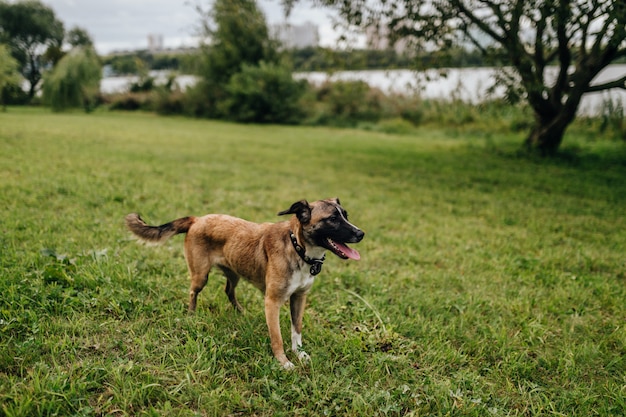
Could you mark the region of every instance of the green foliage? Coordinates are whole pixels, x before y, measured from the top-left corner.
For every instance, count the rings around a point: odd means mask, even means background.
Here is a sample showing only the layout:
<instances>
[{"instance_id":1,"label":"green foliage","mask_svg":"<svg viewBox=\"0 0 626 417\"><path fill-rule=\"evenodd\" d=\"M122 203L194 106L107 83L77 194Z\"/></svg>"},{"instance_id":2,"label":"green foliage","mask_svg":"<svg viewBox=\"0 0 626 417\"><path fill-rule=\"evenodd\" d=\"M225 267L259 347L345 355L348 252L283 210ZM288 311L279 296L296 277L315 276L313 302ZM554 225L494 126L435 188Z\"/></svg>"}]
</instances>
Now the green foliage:
<instances>
[{"instance_id":1,"label":"green foliage","mask_svg":"<svg viewBox=\"0 0 626 417\"><path fill-rule=\"evenodd\" d=\"M604 100L602 108L601 119L600 132L610 134L623 140L626 140L626 126L624 122L624 104L622 100L609 98Z\"/></svg>"},{"instance_id":2,"label":"green foliage","mask_svg":"<svg viewBox=\"0 0 626 417\"><path fill-rule=\"evenodd\" d=\"M520 134L503 133L489 143L482 133L450 133L440 126L421 129L411 136L347 129L245 125L134 113L108 112L55 114L36 108L22 107L0 115L0 191L4 209L0 222L0 415L193 416L199 415L310 416L623 416L626 372L626 267L624 263L626 184L625 147L620 141L589 141L570 132L565 149L570 155L541 161L518 154ZM180 235L159 248L139 245L123 227L123 216L137 210L150 222L166 222L178 216L225 212L259 222L280 220L275 214L300 198L340 196L353 221L367 232L358 247L363 259L356 263L329 256L311 291L304 320L304 345L313 360L286 373L271 356L261 292L242 281L237 290L246 313L237 315L223 293L224 279L215 270L201 295L196 315L186 314L188 279ZM289 349L288 306L281 310L282 331Z\"/></svg>"},{"instance_id":3,"label":"green foliage","mask_svg":"<svg viewBox=\"0 0 626 417\"><path fill-rule=\"evenodd\" d=\"M210 11L204 13L203 18L204 37L210 38L210 43L204 46L203 66L199 75L209 83L217 85L225 85L235 73L239 72L244 64L251 65L257 65L262 61L268 63L278 63L279 57L277 50L277 44L270 38L265 18L254 0L217 0Z\"/></svg>"},{"instance_id":4,"label":"green foliage","mask_svg":"<svg viewBox=\"0 0 626 417\"><path fill-rule=\"evenodd\" d=\"M37 0L21 0L13 3L0 0L0 42L4 42L10 45L12 53L20 64L22 74L30 84L29 91L30 99L34 97L39 83L42 77L43 68L49 63L55 63L60 56L55 51L60 51L64 35L63 23L57 19L53 10Z\"/></svg>"},{"instance_id":5,"label":"green foliage","mask_svg":"<svg viewBox=\"0 0 626 417\"><path fill-rule=\"evenodd\" d=\"M124 54L119 54L106 56L102 58L104 65L110 65L114 73L120 75L138 75L144 68L147 70L175 70L185 74L192 74L198 72L195 66L197 59L194 51L176 52L169 53L165 52L154 53L147 51L137 51Z\"/></svg>"},{"instance_id":6,"label":"green foliage","mask_svg":"<svg viewBox=\"0 0 626 417\"><path fill-rule=\"evenodd\" d=\"M66 35L65 38L68 44L73 48L78 48L80 47L85 48L93 48L94 44L90 34L89 34L87 30L77 26L76 26L69 30Z\"/></svg>"},{"instance_id":7,"label":"green foliage","mask_svg":"<svg viewBox=\"0 0 626 417\"><path fill-rule=\"evenodd\" d=\"M293 49L287 52L293 64L294 70L299 71L319 71L342 70L383 69L396 68L406 68L411 66L412 62L410 58L399 54L392 50L357 49L345 50L334 50L330 48L316 47L307 47L309 48Z\"/></svg>"},{"instance_id":8,"label":"green foliage","mask_svg":"<svg viewBox=\"0 0 626 417\"><path fill-rule=\"evenodd\" d=\"M149 111L156 110L153 105L153 95L149 92L140 92L136 93L130 92L124 93L114 94L104 98L104 104L106 104L110 110L123 110L127 111L144 110Z\"/></svg>"},{"instance_id":9,"label":"green foliage","mask_svg":"<svg viewBox=\"0 0 626 417\"><path fill-rule=\"evenodd\" d=\"M156 82L155 78L147 74L140 76L138 80L130 83L129 90L132 93L148 92L153 90L155 87L155 82Z\"/></svg>"},{"instance_id":10,"label":"green foliage","mask_svg":"<svg viewBox=\"0 0 626 417\"><path fill-rule=\"evenodd\" d=\"M210 11L203 11L199 9L202 19L203 37L210 39L210 43L203 46L199 64L198 73L201 80L194 88L200 91L192 97L202 100L202 103L194 104L195 112L202 110L204 116L217 117L237 118L238 116L223 113L224 107L220 103L228 99L228 86L232 76L242 71L245 66L257 66L262 62L271 65L277 65L280 60L276 42L270 38L265 18L254 0L217 0Z\"/></svg>"},{"instance_id":11,"label":"green foliage","mask_svg":"<svg viewBox=\"0 0 626 417\"><path fill-rule=\"evenodd\" d=\"M313 112L310 117L310 124L324 124L338 126L354 126L360 122L375 122L382 117L382 102L384 98L384 94L378 90L372 88L366 83L362 81L338 81L336 82L327 82L315 90L314 102L312 106Z\"/></svg>"},{"instance_id":12,"label":"green foliage","mask_svg":"<svg viewBox=\"0 0 626 417\"><path fill-rule=\"evenodd\" d=\"M243 64L240 72L233 75L226 86L227 98L219 105L221 109L220 113L225 114L227 118L240 122L269 123L298 123L304 118L304 111L301 106L300 99L306 88L306 82L294 80L290 70L278 65L262 62L257 66Z\"/></svg>"},{"instance_id":13,"label":"green foliage","mask_svg":"<svg viewBox=\"0 0 626 417\"><path fill-rule=\"evenodd\" d=\"M12 85L19 85L21 79L19 71L19 64L11 55L8 47L1 43L0 44L0 106L2 106L3 110L6 110L6 104L5 97L9 95L8 87Z\"/></svg>"},{"instance_id":14,"label":"green foliage","mask_svg":"<svg viewBox=\"0 0 626 417\"><path fill-rule=\"evenodd\" d=\"M43 100L55 111L63 111L71 108L82 107L88 112L92 110L95 105L99 90L99 85L101 77L101 68L99 60L94 50L90 48L78 48L68 53L50 73L46 75L43 90Z\"/></svg>"},{"instance_id":15,"label":"green foliage","mask_svg":"<svg viewBox=\"0 0 626 417\"><path fill-rule=\"evenodd\" d=\"M393 49L361 49L337 50L321 47L307 47L309 48L293 49L288 51L288 55L293 64L294 70L299 71L330 71L405 68L436 68L451 67L455 68L494 65L491 61L482 56L480 51L458 47L452 48L444 53L433 52L416 54L410 53L399 53Z\"/></svg>"},{"instance_id":16,"label":"green foliage","mask_svg":"<svg viewBox=\"0 0 626 417\"><path fill-rule=\"evenodd\" d=\"M432 52L414 57L399 53L391 49L362 49L336 50L325 47L306 47L286 50L281 53L282 59L289 61L294 71L298 72L309 71L331 71L405 68L414 68L417 62L418 68L469 67L492 66L494 62L483 57L479 51L462 48L458 48L443 56ZM112 55L103 58L104 64L109 64L117 74L136 74L135 59L143 60L146 66L153 70L176 70L182 73L199 73L195 56L197 51L189 50L181 52L164 52L154 53L144 50L129 52L123 55Z\"/></svg>"},{"instance_id":17,"label":"green foliage","mask_svg":"<svg viewBox=\"0 0 626 417\"><path fill-rule=\"evenodd\" d=\"M141 58L134 56L130 55L124 56L118 56L104 60L105 64L111 65L111 68L115 74L121 75L138 74L139 72Z\"/></svg>"},{"instance_id":18,"label":"green foliage","mask_svg":"<svg viewBox=\"0 0 626 417\"><path fill-rule=\"evenodd\" d=\"M175 90L171 91L166 89L160 88L155 91L154 98L154 109L157 113L165 115L170 115L183 114L185 111L185 95L179 90Z\"/></svg>"}]
</instances>

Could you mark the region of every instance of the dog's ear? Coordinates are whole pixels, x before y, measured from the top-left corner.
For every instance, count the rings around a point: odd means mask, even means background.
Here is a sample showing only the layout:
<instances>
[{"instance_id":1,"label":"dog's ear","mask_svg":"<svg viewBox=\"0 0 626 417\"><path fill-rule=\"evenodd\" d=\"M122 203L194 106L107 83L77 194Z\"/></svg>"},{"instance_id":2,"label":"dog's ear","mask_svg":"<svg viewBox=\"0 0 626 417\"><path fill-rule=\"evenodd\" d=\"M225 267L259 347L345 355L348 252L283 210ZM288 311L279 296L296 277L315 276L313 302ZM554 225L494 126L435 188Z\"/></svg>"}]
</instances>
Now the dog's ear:
<instances>
[{"instance_id":1,"label":"dog's ear","mask_svg":"<svg viewBox=\"0 0 626 417\"><path fill-rule=\"evenodd\" d=\"M292 206L287 210L282 211L278 213L279 216L289 214L295 214L300 222L303 224L307 224L311 218L311 208L309 204L306 200L302 200L292 204Z\"/></svg>"},{"instance_id":2,"label":"dog's ear","mask_svg":"<svg viewBox=\"0 0 626 417\"><path fill-rule=\"evenodd\" d=\"M341 205L340 201L338 197L334 197L336 198L332 198L329 200L339 205Z\"/></svg>"}]
</instances>

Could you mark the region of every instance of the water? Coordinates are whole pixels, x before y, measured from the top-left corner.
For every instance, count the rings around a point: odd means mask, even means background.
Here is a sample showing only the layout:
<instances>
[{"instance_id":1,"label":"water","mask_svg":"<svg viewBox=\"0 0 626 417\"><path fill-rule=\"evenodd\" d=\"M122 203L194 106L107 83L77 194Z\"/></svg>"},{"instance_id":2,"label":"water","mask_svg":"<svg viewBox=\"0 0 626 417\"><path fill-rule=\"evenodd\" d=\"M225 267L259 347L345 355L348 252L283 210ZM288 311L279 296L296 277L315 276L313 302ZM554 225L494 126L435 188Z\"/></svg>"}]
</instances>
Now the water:
<instances>
[{"instance_id":1,"label":"water","mask_svg":"<svg viewBox=\"0 0 626 417\"><path fill-rule=\"evenodd\" d=\"M447 69L444 77L436 70L430 70L420 73L409 70L388 70L344 71L331 74L323 72L295 73L295 78L306 79L312 83L319 84L327 80L361 80L386 92L419 92L423 98L440 99L450 99L454 98L476 104L487 97L487 91L493 84L493 77L496 72L494 68ZM586 94L583 98L579 107L579 115L597 115L601 110L604 101L611 100L626 105L626 90L620 89L615 89L607 91ZM136 81L138 77L109 77L103 79L101 83L102 92L107 93L127 91L131 82ZM626 73L626 64L615 64L607 67L595 78L592 84L597 84L623 77ZM196 80L195 76L187 75L176 76L176 81L182 89L194 84ZM150 75L156 78L158 83L165 83L168 72L154 71ZM552 67L547 74L547 78L554 77L557 69ZM500 96L504 93L502 88L498 88L494 91L496 96Z\"/></svg>"}]
</instances>

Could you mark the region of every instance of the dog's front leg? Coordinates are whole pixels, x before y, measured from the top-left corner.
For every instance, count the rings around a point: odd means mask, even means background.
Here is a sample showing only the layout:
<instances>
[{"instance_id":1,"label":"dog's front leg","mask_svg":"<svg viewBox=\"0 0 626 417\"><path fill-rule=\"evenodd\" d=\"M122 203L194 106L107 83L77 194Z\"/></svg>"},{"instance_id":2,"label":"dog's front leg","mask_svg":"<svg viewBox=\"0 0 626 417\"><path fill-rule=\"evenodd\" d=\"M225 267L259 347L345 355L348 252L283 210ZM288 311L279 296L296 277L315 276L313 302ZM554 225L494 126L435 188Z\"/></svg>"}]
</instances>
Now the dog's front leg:
<instances>
[{"instance_id":1,"label":"dog's front leg","mask_svg":"<svg viewBox=\"0 0 626 417\"><path fill-rule=\"evenodd\" d=\"M265 312L267 324L269 331L272 350L274 355L284 369L290 369L294 368L293 363L288 360L285 354L283 344L282 336L281 336L279 319L280 309L283 303L278 297L273 297L268 290L265 296Z\"/></svg>"},{"instance_id":2,"label":"dog's front leg","mask_svg":"<svg viewBox=\"0 0 626 417\"><path fill-rule=\"evenodd\" d=\"M294 293L290 298L291 326L291 330L292 350L297 354L299 359L305 361L310 359L309 355L302 349L302 322L306 299L306 292L301 292L299 293Z\"/></svg>"}]
</instances>

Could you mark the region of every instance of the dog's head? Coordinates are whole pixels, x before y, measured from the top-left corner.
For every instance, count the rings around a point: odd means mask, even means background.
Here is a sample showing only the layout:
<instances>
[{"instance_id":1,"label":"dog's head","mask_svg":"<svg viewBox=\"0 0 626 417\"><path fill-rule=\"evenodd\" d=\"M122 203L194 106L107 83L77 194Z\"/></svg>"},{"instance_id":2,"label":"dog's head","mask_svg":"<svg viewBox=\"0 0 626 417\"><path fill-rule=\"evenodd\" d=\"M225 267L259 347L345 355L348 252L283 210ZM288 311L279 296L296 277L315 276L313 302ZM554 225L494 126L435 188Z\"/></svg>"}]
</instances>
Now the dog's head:
<instances>
[{"instance_id":1,"label":"dog's head","mask_svg":"<svg viewBox=\"0 0 626 417\"><path fill-rule=\"evenodd\" d=\"M305 200L297 201L287 210L279 212L278 215L295 214L302 227L303 235L306 240L316 245L329 250L342 259L360 259L359 252L347 246L347 243L358 243L364 238L364 232L348 221L348 215L346 211L340 204L339 199L335 198L309 203Z\"/></svg>"}]
</instances>

